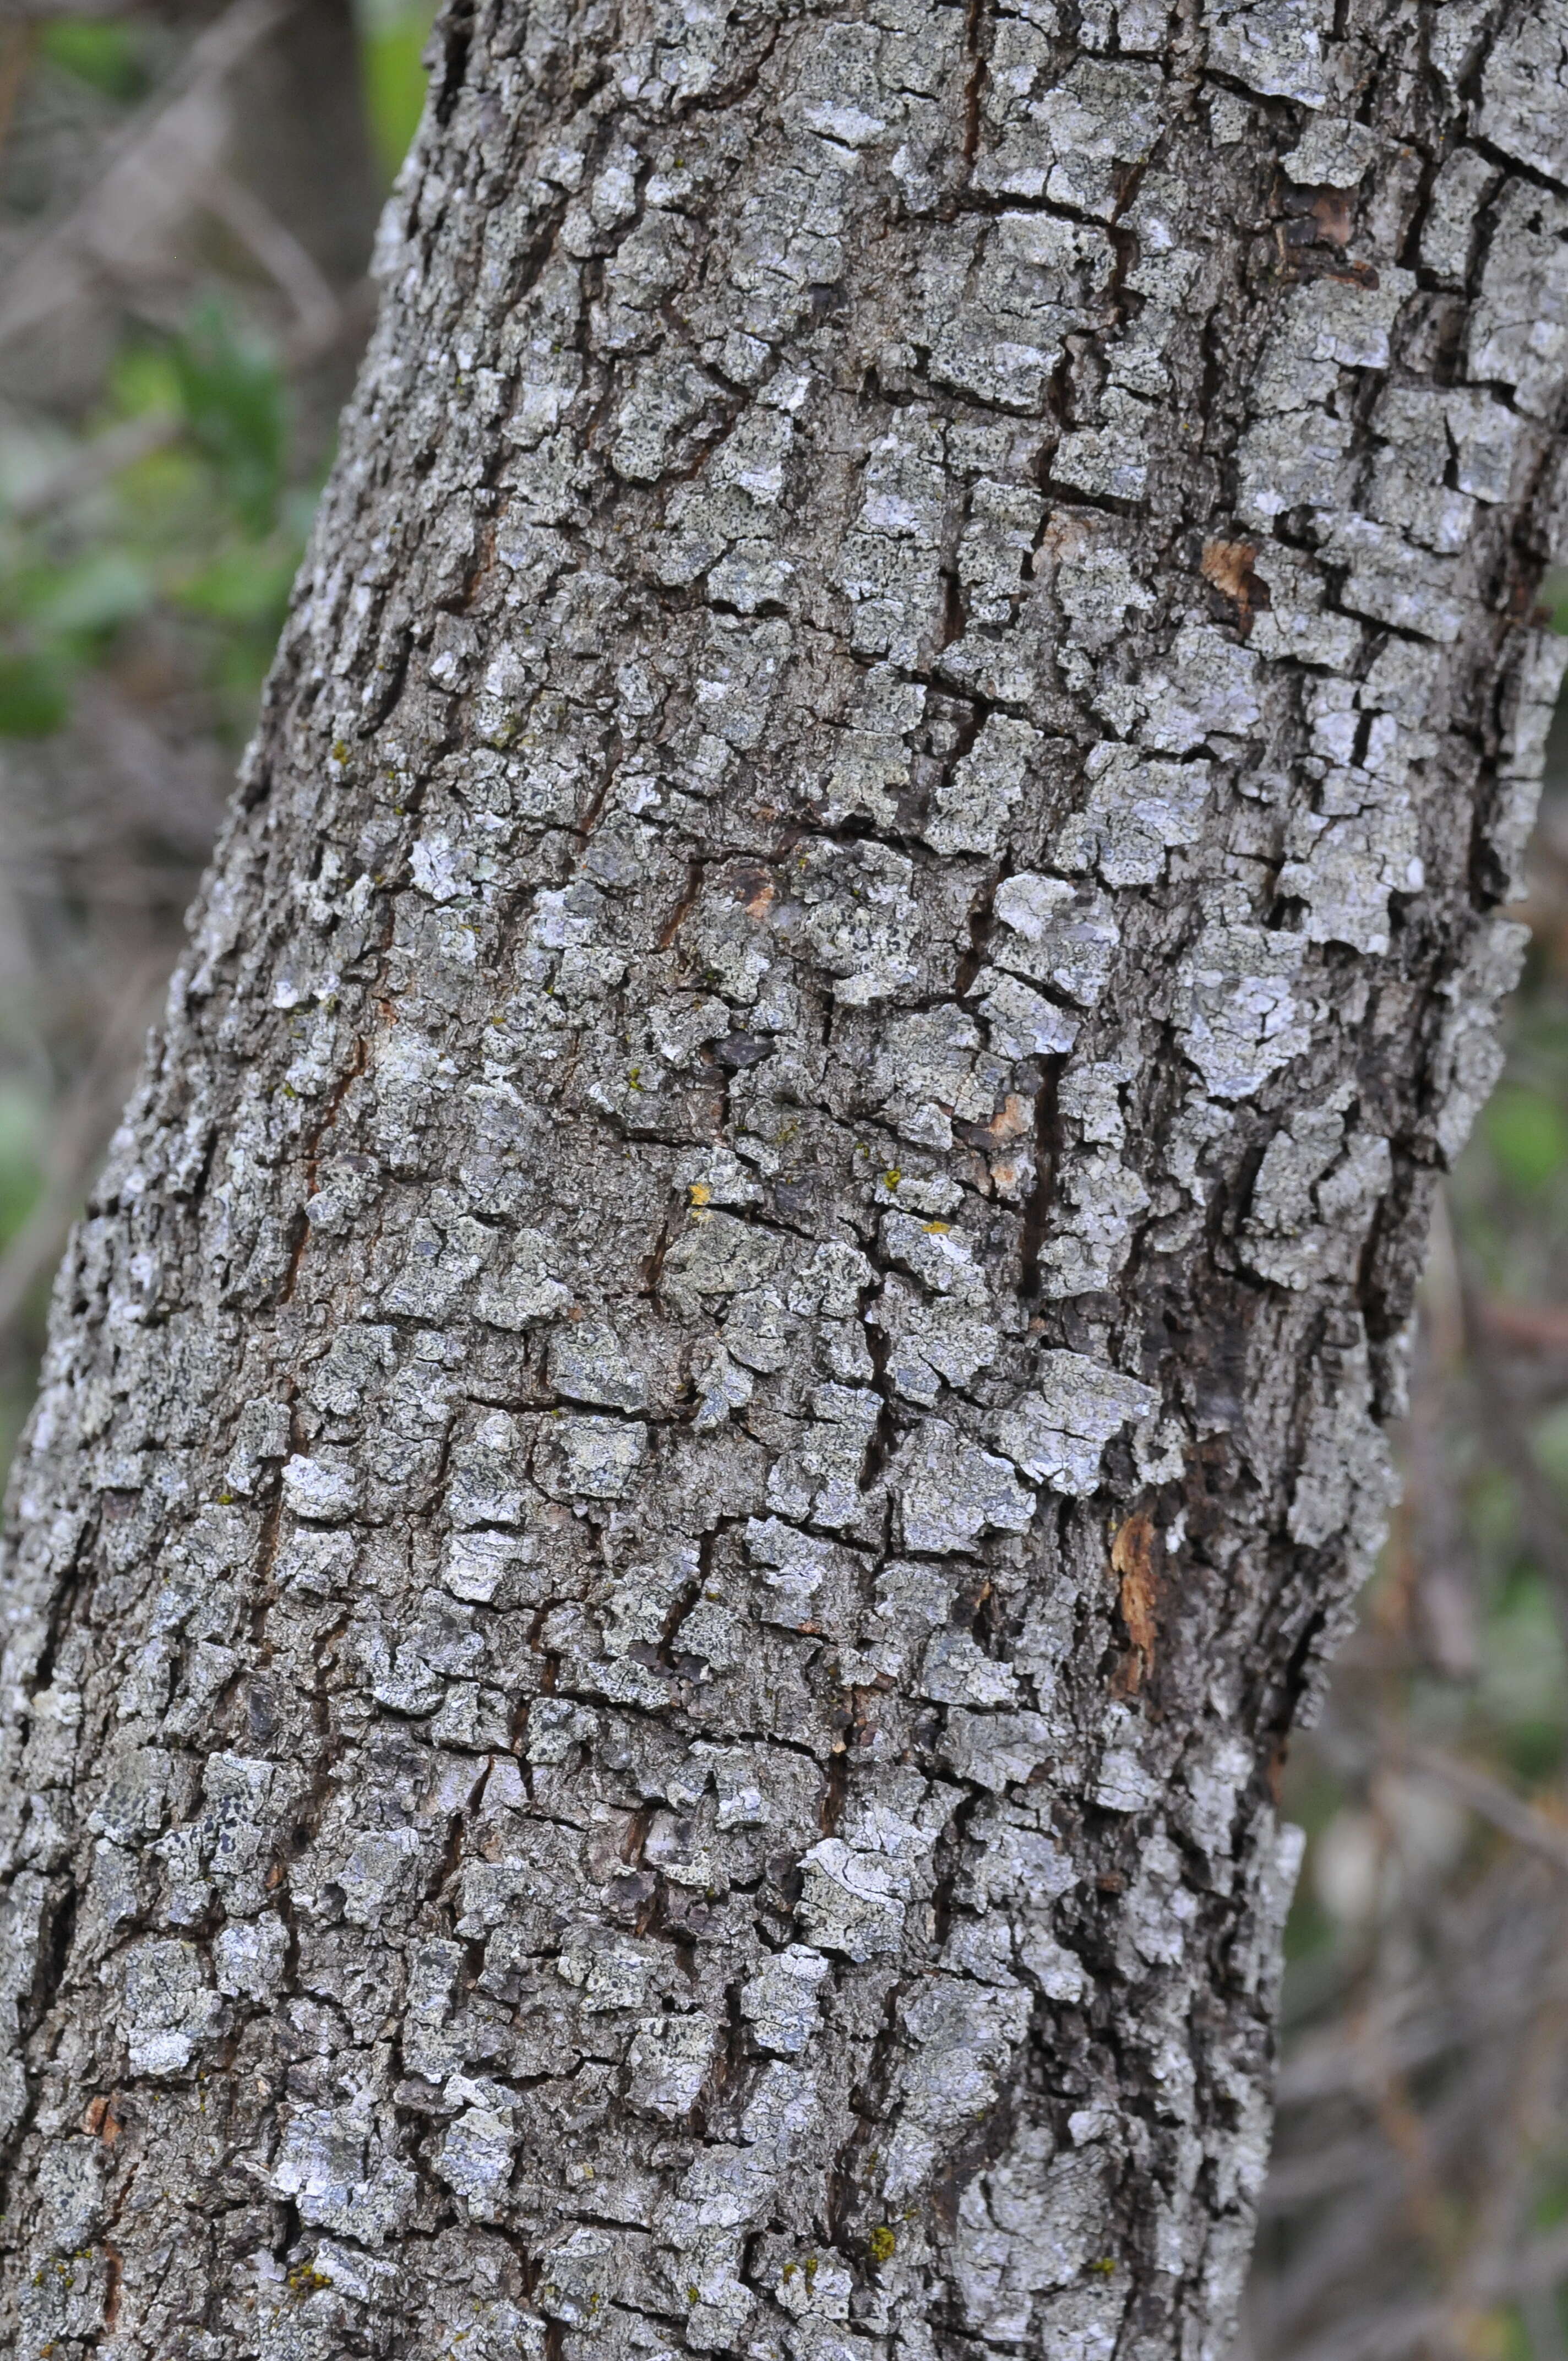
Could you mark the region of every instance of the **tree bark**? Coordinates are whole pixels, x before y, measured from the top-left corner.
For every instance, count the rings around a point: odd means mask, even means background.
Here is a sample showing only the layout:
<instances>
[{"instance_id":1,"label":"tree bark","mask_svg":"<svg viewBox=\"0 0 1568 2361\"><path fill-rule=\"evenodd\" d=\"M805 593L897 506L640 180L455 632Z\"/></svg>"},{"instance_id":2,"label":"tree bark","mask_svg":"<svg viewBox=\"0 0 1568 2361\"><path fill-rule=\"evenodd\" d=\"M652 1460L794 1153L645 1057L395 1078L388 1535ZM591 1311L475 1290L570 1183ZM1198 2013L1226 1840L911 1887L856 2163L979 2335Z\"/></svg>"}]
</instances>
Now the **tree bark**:
<instances>
[{"instance_id":1,"label":"tree bark","mask_svg":"<svg viewBox=\"0 0 1568 2361\"><path fill-rule=\"evenodd\" d=\"M789 8L454 0L437 30L432 110L381 240L385 305L226 834L142 1083L60 1280L42 1394L13 1483L7 1591L5 2339L26 2356L650 2356L684 2350L819 2361L1022 2347L1064 2361L1222 2361L1266 2150L1273 1982L1296 1846L1272 1785L1380 1527L1401 1345L1432 1187L1493 1075L1492 1007L1519 955L1508 898L1562 657L1532 620L1556 513L1568 289L1568 10L1560 0L1255 0L993 8L876 0L851 22Z\"/></svg>"}]
</instances>

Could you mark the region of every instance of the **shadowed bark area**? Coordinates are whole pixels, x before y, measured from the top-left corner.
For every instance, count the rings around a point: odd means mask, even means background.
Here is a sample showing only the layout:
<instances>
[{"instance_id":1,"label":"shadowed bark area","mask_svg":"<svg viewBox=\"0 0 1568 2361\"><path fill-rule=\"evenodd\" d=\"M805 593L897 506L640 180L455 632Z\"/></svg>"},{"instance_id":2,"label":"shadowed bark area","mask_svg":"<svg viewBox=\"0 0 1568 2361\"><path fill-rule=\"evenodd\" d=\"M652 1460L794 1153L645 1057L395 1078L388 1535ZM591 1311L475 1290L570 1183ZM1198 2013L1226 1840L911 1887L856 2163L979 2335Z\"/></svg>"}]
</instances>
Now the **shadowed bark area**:
<instances>
[{"instance_id":1,"label":"shadowed bark area","mask_svg":"<svg viewBox=\"0 0 1568 2361\"><path fill-rule=\"evenodd\" d=\"M301 2361L736 2353L761 2361L921 2361L990 2347L1089 2361L1222 2361L1265 2150L1277 1935L1296 1856L1269 1785L1381 1526L1384 1447L1431 1187L1493 1076L1491 1009L1518 954L1507 900L1562 659L1530 621L1555 521L1568 288L1568 6L1312 0L998 10L881 0L852 20L784 8L456 4L439 25L432 110L380 247L385 304L226 836L143 1082L60 1279L42 1396L13 1485L7 1574L5 2334L16 2352Z\"/></svg>"}]
</instances>

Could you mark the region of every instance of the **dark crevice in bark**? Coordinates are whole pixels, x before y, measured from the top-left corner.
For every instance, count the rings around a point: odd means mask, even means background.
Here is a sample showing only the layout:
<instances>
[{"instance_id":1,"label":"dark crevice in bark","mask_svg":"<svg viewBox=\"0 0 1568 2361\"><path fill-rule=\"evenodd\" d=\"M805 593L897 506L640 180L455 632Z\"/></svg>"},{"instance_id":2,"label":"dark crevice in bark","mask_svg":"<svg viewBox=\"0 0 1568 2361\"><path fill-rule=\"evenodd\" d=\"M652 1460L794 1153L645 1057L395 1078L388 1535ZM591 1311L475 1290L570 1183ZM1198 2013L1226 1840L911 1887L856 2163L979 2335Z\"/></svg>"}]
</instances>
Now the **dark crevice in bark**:
<instances>
[{"instance_id":1,"label":"dark crevice in bark","mask_svg":"<svg viewBox=\"0 0 1568 2361\"><path fill-rule=\"evenodd\" d=\"M1033 1107L1033 1181L1025 1202L1020 1239L1021 1290L1025 1297L1039 1297L1042 1286L1041 1257L1046 1244L1062 1148L1058 1095L1062 1061L1058 1058L1041 1060L1041 1078Z\"/></svg>"}]
</instances>

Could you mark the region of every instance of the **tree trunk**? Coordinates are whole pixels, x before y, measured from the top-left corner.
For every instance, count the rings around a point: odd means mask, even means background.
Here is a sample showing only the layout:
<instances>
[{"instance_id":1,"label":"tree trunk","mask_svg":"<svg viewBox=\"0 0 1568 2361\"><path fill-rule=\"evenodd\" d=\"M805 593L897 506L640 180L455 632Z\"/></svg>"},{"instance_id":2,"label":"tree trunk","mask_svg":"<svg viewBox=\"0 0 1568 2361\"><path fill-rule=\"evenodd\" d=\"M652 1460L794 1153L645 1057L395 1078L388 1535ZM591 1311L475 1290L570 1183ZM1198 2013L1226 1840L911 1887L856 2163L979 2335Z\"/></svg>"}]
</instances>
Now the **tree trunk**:
<instances>
[{"instance_id":1,"label":"tree trunk","mask_svg":"<svg viewBox=\"0 0 1568 2361\"><path fill-rule=\"evenodd\" d=\"M1561 655L1530 621L1553 519L1568 291L1568 7L1560 0L1266 0L1024 10L876 0L850 23L781 9L453 0L438 29L433 107L381 249L386 302L231 821L148 1071L60 1281L42 1395L13 1485L8 1586L6 2349L214 2360L720 2353L836 2361L1021 2346L1061 2361L1221 2361L1263 2164L1277 1933L1296 1854L1271 1787L1380 1525L1389 1415L1431 1187L1493 1074L1491 1014L1521 933L1492 914L1511 890Z\"/></svg>"}]
</instances>

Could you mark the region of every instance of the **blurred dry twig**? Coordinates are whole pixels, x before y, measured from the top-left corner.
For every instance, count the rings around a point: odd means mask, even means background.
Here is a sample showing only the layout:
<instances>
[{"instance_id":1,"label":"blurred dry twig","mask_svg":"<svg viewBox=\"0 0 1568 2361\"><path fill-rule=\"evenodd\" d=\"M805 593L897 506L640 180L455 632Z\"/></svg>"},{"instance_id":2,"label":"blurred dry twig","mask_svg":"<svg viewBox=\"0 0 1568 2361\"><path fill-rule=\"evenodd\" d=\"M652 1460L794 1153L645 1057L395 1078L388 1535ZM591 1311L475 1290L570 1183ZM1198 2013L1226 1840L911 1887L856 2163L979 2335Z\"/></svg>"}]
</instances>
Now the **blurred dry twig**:
<instances>
[{"instance_id":1,"label":"blurred dry twig","mask_svg":"<svg viewBox=\"0 0 1568 2361\"><path fill-rule=\"evenodd\" d=\"M122 133L85 195L60 219L45 226L13 265L9 287L0 298L0 342L22 335L82 296L94 274L124 286L155 265L168 269L168 245L188 224L192 204L217 176L229 126L222 98L223 87L248 54L274 32L298 0L235 0L223 16L196 38L170 89L160 93Z\"/></svg>"}]
</instances>

